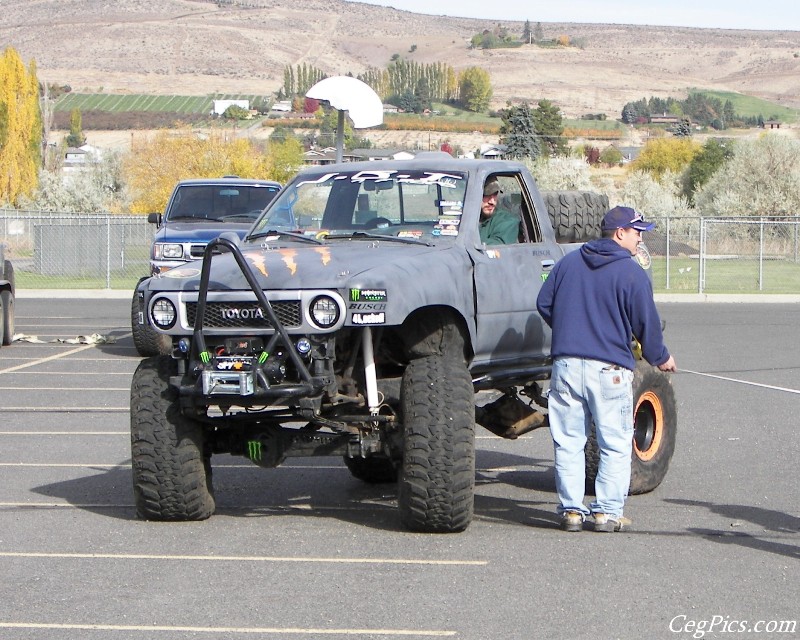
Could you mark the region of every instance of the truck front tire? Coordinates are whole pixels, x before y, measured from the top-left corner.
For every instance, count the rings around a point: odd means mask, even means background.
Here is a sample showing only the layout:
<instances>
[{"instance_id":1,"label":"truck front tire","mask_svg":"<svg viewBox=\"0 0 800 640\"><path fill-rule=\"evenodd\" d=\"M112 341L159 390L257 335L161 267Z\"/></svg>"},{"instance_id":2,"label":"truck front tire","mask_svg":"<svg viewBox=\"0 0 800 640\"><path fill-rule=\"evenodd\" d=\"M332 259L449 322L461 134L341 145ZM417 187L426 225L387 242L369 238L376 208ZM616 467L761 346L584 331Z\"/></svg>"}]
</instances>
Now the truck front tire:
<instances>
[{"instance_id":1,"label":"truck front tire","mask_svg":"<svg viewBox=\"0 0 800 640\"><path fill-rule=\"evenodd\" d=\"M404 450L398 497L401 522L413 531L446 533L464 531L473 518L475 475L474 413L474 392L471 378L462 357L451 354L432 355L412 360L406 368L402 381L401 403L404 432Z\"/></svg>"},{"instance_id":2,"label":"truck front tire","mask_svg":"<svg viewBox=\"0 0 800 640\"><path fill-rule=\"evenodd\" d=\"M176 390L169 385L169 376L178 374L176 362L169 357L159 356L142 360L133 375L130 408L133 487L137 516L146 520L169 521L183 521L204 520L211 516L215 509L211 476L210 456L205 449L205 435L201 424L184 416L181 412Z\"/></svg>"}]
</instances>

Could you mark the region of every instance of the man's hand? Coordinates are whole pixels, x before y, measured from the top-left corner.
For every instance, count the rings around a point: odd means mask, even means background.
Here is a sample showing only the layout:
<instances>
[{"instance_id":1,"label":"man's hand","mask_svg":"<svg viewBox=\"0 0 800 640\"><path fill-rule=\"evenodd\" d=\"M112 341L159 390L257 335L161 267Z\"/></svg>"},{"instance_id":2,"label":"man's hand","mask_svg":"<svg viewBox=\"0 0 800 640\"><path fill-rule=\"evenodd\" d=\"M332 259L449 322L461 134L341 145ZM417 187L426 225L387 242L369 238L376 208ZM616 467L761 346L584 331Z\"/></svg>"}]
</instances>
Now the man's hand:
<instances>
[{"instance_id":1,"label":"man's hand","mask_svg":"<svg viewBox=\"0 0 800 640\"><path fill-rule=\"evenodd\" d=\"M664 372L676 372L677 368L675 360L673 356L670 356L668 360L658 366L658 369Z\"/></svg>"}]
</instances>

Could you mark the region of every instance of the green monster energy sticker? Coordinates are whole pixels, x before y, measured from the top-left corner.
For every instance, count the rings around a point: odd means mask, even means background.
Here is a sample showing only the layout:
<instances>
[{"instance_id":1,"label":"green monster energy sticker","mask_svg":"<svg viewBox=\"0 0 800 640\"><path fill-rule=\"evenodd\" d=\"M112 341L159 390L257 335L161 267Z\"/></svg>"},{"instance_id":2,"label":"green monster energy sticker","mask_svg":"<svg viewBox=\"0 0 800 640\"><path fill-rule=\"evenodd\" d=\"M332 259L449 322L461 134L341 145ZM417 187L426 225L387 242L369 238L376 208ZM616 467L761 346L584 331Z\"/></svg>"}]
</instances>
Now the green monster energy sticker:
<instances>
[{"instance_id":1,"label":"green monster energy sticker","mask_svg":"<svg viewBox=\"0 0 800 640\"><path fill-rule=\"evenodd\" d=\"M387 291L384 289L363 289L351 288L349 291L349 298L351 302L381 302L387 300Z\"/></svg>"},{"instance_id":2,"label":"green monster energy sticker","mask_svg":"<svg viewBox=\"0 0 800 640\"><path fill-rule=\"evenodd\" d=\"M261 460L262 456L262 445L261 441L257 440L252 440L247 442L248 448L248 458L252 461Z\"/></svg>"},{"instance_id":3,"label":"green monster energy sticker","mask_svg":"<svg viewBox=\"0 0 800 640\"><path fill-rule=\"evenodd\" d=\"M206 364L209 363L210 359L210 353L206 351L202 351L199 355L201 361Z\"/></svg>"},{"instance_id":4,"label":"green monster energy sticker","mask_svg":"<svg viewBox=\"0 0 800 640\"><path fill-rule=\"evenodd\" d=\"M259 365L260 364L262 364L266 362L269 356L270 355L266 352L261 352L261 353L258 358Z\"/></svg>"}]
</instances>

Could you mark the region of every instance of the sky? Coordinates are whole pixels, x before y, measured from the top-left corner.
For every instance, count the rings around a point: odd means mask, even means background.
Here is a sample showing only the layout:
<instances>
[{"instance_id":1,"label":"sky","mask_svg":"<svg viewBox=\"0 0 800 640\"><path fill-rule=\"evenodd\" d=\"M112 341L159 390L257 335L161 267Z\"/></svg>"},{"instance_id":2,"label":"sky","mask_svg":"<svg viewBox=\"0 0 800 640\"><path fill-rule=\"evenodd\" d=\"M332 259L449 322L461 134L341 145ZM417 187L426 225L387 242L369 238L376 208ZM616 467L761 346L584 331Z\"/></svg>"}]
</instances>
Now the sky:
<instances>
[{"instance_id":1,"label":"sky","mask_svg":"<svg viewBox=\"0 0 800 640\"><path fill-rule=\"evenodd\" d=\"M764 5L756 0L675 0L656 2L645 0L553 0L542 1L520 0L357 0L364 3L392 7L396 9L420 13L507 21L556 22L620 24L678 26L708 28L772 30L787 30L800 31L800 2L796 0L772 0Z\"/></svg>"}]
</instances>

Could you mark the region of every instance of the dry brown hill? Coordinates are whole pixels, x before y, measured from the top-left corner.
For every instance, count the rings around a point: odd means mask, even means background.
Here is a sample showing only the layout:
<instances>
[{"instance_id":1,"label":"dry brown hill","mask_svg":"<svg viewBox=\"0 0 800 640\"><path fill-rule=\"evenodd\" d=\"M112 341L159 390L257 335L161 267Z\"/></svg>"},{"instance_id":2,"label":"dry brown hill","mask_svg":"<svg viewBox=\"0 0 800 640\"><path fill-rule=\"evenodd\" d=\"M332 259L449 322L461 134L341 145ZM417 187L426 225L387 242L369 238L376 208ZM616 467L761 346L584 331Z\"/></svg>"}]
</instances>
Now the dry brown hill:
<instances>
[{"instance_id":1,"label":"dry brown hill","mask_svg":"<svg viewBox=\"0 0 800 640\"><path fill-rule=\"evenodd\" d=\"M195 0L0 0L0 42L15 48L26 62L35 59L40 80L71 85L74 91L170 94L249 93L268 94L281 88L285 66L306 63L333 75L362 72L369 66L384 68L394 53L421 63L446 62L457 70L480 65L490 73L494 91L494 107L502 107L508 100L549 98L571 116L602 111L616 118L625 102L649 96L682 96L688 86L742 92L800 109L800 31L750 31L568 23L542 23L546 38L564 34L583 43L583 47L548 49L528 45L517 49L470 50L467 45L472 35L499 23L520 34L524 24L495 17L485 20L429 16L340 0L245 0L232 3Z\"/></svg>"}]
</instances>

